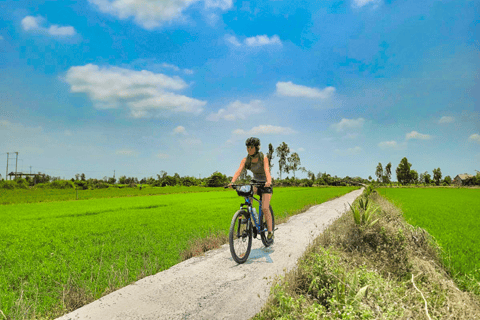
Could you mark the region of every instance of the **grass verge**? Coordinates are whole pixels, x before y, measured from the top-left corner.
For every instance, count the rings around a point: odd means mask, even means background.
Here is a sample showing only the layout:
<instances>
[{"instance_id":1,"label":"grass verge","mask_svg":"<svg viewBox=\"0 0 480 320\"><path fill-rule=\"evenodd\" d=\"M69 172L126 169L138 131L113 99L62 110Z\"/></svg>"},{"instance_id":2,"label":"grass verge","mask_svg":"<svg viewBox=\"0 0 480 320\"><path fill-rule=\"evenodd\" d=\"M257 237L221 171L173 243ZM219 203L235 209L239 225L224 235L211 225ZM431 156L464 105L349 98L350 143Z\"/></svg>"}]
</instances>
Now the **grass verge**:
<instances>
[{"instance_id":1,"label":"grass verge","mask_svg":"<svg viewBox=\"0 0 480 320\"><path fill-rule=\"evenodd\" d=\"M374 192L369 197L370 205L380 208L372 219L379 219L374 223L366 224L356 223L350 210L337 220L320 236L313 242L299 262L297 268L289 272L283 277L277 279L272 287L269 299L262 310L254 319L444 319L480 319L480 299L472 293L460 291L451 279L443 266L439 247L434 239L424 230L406 223L400 210ZM358 208L359 204L354 204L353 208Z\"/></svg>"}]
</instances>

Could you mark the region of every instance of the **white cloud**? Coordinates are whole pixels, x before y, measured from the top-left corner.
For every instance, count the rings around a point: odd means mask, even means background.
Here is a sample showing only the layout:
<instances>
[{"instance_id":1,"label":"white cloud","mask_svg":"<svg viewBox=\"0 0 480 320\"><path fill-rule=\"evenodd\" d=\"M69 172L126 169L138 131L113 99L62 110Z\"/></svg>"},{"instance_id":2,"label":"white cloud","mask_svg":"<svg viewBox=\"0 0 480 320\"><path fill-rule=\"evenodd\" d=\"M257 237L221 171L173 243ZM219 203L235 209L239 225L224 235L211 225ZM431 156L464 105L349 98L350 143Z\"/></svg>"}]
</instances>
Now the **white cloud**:
<instances>
[{"instance_id":1,"label":"white cloud","mask_svg":"<svg viewBox=\"0 0 480 320\"><path fill-rule=\"evenodd\" d=\"M116 155L129 156L129 157L132 156L137 157L139 154L140 153L134 150L128 149L120 149L115 152Z\"/></svg>"},{"instance_id":2,"label":"white cloud","mask_svg":"<svg viewBox=\"0 0 480 320\"><path fill-rule=\"evenodd\" d=\"M183 70L177 66L170 64L166 63L162 63L161 66L164 68L171 69L177 72L183 71L185 74L189 74L190 75L194 73L194 71L190 69L183 69Z\"/></svg>"},{"instance_id":3,"label":"white cloud","mask_svg":"<svg viewBox=\"0 0 480 320\"><path fill-rule=\"evenodd\" d=\"M99 109L118 108L124 105L130 109L131 115L135 118L161 116L168 112L201 113L206 102L198 100L167 91L168 90L180 90L186 88L187 84L178 76L170 77L163 74L150 72L145 70L137 71L115 67L101 67L91 64L83 66L71 67L67 72L65 79L71 86L71 92L86 93L93 102L95 107Z\"/></svg>"},{"instance_id":4,"label":"white cloud","mask_svg":"<svg viewBox=\"0 0 480 320\"><path fill-rule=\"evenodd\" d=\"M40 27L41 22L42 18L40 17L26 16L26 17L22 19L21 23L24 30L27 31L39 29Z\"/></svg>"},{"instance_id":5,"label":"white cloud","mask_svg":"<svg viewBox=\"0 0 480 320\"><path fill-rule=\"evenodd\" d=\"M296 97L317 98L322 99L326 99L331 97L335 91L335 87L327 87L322 90L301 85L297 85L290 82L277 82L276 86L277 90L277 94L283 96Z\"/></svg>"},{"instance_id":6,"label":"white cloud","mask_svg":"<svg viewBox=\"0 0 480 320\"><path fill-rule=\"evenodd\" d=\"M39 16L35 17L31 16L27 16L21 20L22 28L26 31L37 31L49 34L53 36L74 36L76 33L75 29L71 26L67 26L51 25L49 28L41 26L45 23L45 19Z\"/></svg>"},{"instance_id":7,"label":"white cloud","mask_svg":"<svg viewBox=\"0 0 480 320\"><path fill-rule=\"evenodd\" d=\"M219 9L225 11L232 7L232 0L145 0L89 0L89 2L95 4L100 11L113 15L120 19L125 19L133 17L135 22L146 29L152 29L158 27L164 22L171 21L175 19L183 19L182 12L193 4L203 1L206 9Z\"/></svg>"},{"instance_id":8,"label":"white cloud","mask_svg":"<svg viewBox=\"0 0 480 320\"><path fill-rule=\"evenodd\" d=\"M265 111L260 100L253 100L248 103L242 103L238 100L231 103L224 109L220 109L217 113L213 113L207 116L206 120L213 121L217 121L221 119L232 121L240 119L244 121L248 117L255 114L259 114Z\"/></svg>"},{"instance_id":9,"label":"white cloud","mask_svg":"<svg viewBox=\"0 0 480 320\"><path fill-rule=\"evenodd\" d=\"M475 142L480 144L480 135L478 134L472 134L469 138L468 140L471 141Z\"/></svg>"},{"instance_id":10,"label":"white cloud","mask_svg":"<svg viewBox=\"0 0 480 320\"><path fill-rule=\"evenodd\" d=\"M449 123L453 122L454 120L454 118L452 117L447 116L443 116L439 121L440 124Z\"/></svg>"},{"instance_id":11,"label":"white cloud","mask_svg":"<svg viewBox=\"0 0 480 320\"><path fill-rule=\"evenodd\" d=\"M350 129L360 129L362 128L365 121L365 118L351 119L342 118L342 120L337 124L333 124L332 127L338 132L345 131L343 130Z\"/></svg>"},{"instance_id":12,"label":"white cloud","mask_svg":"<svg viewBox=\"0 0 480 320\"><path fill-rule=\"evenodd\" d=\"M174 134L177 134L188 135L188 134L183 126L178 126L173 130Z\"/></svg>"},{"instance_id":13,"label":"white cloud","mask_svg":"<svg viewBox=\"0 0 480 320\"><path fill-rule=\"evenodd\" d=\"M304 152L305 150L305 149L301 147L299 148L298 149L299 152Z\"/></svg>"},{"instance_id":14,"label":"white cloud","mask_svg":"<svg viewBox=\"0 0 480 320\"><path fill-rule=\"evenodd\" d=\"M4 37L0 35L0 41L5 39L4 38Z\"/></svg>"},{"instance_id":15,"label":"white cloud","mask_svg":"<svg viewBox=\"0 0 480 320\"><path fill-rule=\"evenodd\" d=\"M431 136L427 134L422 134L415 131L413 131L411 132L406 134L406 140L412 139L416 139L427 140L431 139Z\"/></svg>"},{"instance_id":16,"label":"white cloud","mask_svg":"<svg viewBox=\"0 0 480 320\"><path fill-rule=\"evenodd\" d=\"M238 47L242 45L241 44L235 36L230 35L226 35L225 38L226 41L231 44Z\"/></svg>"},{"instance_id":17,"label":"white cloud","mask_svg":"<svg viewBox=\"0 0 480 320\"><path fill-rule=\"evenodd\" d=\"M62 27L57 25L53 25L48 29L48 33L55 36L72 36L76 34L75 29L71 26Z\"/></svg>"},{"instance_id":18,"label":"white cloud","mask_svg":"<svg viewBox=\"0 0 480 320\"><path fill-rule=\"evenodd\" d=\"M379 1L377 0L353 0L353 2L352 6L355 7L362 7L370 3L373 4L377 5Z\"/></svg>"},{"instance_id":19,"label":"white cloud","mask_svg":"<svg viewBox=\"0 0 480 320\"><path fill-rule=\"evenodd\" d=\"M244 131L243 129L238 129L233 131L233 134L240 135L249 135L272 134L285 134L283 135L293 134L297 132L292 129L287 127L283 127L268 125L261 125L256 127L255 127L248 131Z\"/></svg>"},{"instance_id":20,"label":"white cloud","mask_svg":"<svg viewBox=\"0 0 480 320\"><path fill-rule=\"evenodd\" d=\"M257 35L257 36L245 38L243 42L244 46L249 47L257 47L269 45L277 45L282 46L282 43L278 35L274 35L270 38L266 35ZM243 46L242 45L242 43L233 35L226 35L225 40L229 43L237 47Z\"/></svg>"},{"instance_id":21,"label":"white cloud","mask_svg":"<svg viewBox=\"0 0 480 320\"><path fill-rule=\"evenodd\" d=\"M379 143L378 146L383 149L393 148L397 148L398 147L398 143L395 141L384 141Z\"/></svg>"},{"instance_id":22,"label":"white cloud","mask_svg":"<svg viewBox=\"0 0 480 320\"><path fill-rule=\"evenodd\" d=\"M357 146L353 148L349 148L345 150L336 149L335 152L336 154L344 156L358 155L362 150L362 148L358 146Z\"/></svg>"},{"instance_id":23,"label":"white cloud","mask_svg":"<svg viewBox=\"0 0 480 320\"><path fill-rule=\"evenodd\" d=\"M69 130L65 130L64 132L65 136L72 136L72 132Z\"/></svg>"},{"instance_id":24,"label":"white cloud","mask_svg":"<svg viewBox=\"0 0 480 320\"><path fill-rule=\"evenodd\" d=\"M270 38L266 35L258 35L254 37L250 37L245 39L245 43L247 46L254 47L262 46L267 45L282 45L282 43L278 35L274 35Z\"/></svg>"}]
</instances>

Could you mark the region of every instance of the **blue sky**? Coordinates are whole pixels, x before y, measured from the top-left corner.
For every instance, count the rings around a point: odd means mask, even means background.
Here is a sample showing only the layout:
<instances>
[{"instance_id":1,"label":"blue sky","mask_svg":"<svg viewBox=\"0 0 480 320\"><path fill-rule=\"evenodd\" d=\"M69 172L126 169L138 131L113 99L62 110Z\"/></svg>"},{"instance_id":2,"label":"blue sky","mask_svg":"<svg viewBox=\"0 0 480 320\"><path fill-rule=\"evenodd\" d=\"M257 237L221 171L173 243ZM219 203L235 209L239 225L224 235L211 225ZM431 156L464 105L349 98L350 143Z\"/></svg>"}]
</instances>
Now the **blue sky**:
<instances>
[{"instance_id":1,"label":"blue sky","mask_svg":"<svg viewBox=\"0 0 480 320\"><path fill-rule=\"evenodd\" d=\"M14 152L19 151L18 171L41 172L70 179L77 173L85 173L88 179L118 176L155 177L162 169L172 175L206 177L217 171L233 176L246 152L244 142L250 136L261 138L263 152L270 142L275 148L283 142L300 155L301 163L307 170L341 176L373 177L378 163L396 168L404 156L420 174L440 167L444 176L480 171L480 1L421 1L369 0L323 1L145 0L30 1L7 1L0 2L0 174L5 177L7 155L10 151L9 172L14 170ZM278 160L276 156L271 175L278 177Z\"/></svg>"}]
</instances>

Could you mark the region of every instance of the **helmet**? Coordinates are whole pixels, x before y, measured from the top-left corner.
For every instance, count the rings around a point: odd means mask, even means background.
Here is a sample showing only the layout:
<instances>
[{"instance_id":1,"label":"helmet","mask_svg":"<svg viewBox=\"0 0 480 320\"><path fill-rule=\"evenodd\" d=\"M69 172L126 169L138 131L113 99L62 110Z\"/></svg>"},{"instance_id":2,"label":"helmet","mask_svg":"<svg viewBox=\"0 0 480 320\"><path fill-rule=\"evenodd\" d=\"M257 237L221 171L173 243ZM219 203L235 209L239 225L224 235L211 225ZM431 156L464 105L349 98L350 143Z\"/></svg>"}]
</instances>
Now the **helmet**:
<instances>
[{"instance_id":1,"label":"helmet","mask_svg":"<svg viewBox=\"0 0 480 320\"><path fill-rule=\"evenodd\" d=\"M255 137L251 137L247 139L245 143L247 147L250 146L254 146L255 148L255 154L253 156L255 157L258 153L260 145L260 139L259 139Z\"/></svg>"},{"instance_id":2,"label":"helmet","mask_svg":"<svg viewBox=\"0 0 480 320\"><path fill-rule=\"evenodd\" d=\"M247 145L245 146L250 146L259 147L260 145L260 140L258 138L254 137L251 137L247 139L245 143Z\"/></svg>"}]
</instances>

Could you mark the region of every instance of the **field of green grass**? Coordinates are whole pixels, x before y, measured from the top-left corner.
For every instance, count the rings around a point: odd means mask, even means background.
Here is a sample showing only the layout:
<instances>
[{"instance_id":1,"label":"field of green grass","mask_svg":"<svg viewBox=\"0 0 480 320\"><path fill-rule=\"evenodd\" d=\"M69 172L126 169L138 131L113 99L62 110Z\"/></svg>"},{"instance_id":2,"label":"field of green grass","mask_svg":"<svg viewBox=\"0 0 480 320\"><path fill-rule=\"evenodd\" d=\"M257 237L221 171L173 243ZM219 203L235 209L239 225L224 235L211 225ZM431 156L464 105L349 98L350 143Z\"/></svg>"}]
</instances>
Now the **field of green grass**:
<instances>
[{"instance_id":1,"label":"field of green grass","mask_svg":"<svg viewBox=\"0 0 480 320\"><path fill-rule=\"evenodd\" d=\"M144 196L94 199L79 201L64 201L14 204L0 206L0 292L0 309L8 319L18 319L40 317L52 318L79 307L110 292L144 277L166 269L180 262L192 239L203 238L216 233L227 234L231 218L243 199L238 197L234 190L221 190L213 192L165 194L160 196ZM352 191L356 187L339 187L335 188L276 188L271 202L277 219L297 213L305 206L324 202Z\"/></svg>"},{"instance_id":2,"label":"field of green grass","mask_svg":"<svg viewBox=\"0 0 480 320\"><path fill-rule=\"evenodd\" d=\"M480 282L480 189L452 188L379 188L378 191L402 210L408 223L425 229L434 236L444 251L444 261L446 266L464 289L468 289L471 284Z\"/></svg>"},{"instance_id":3,"label":"field of green grass","mask_svg":"<svg viewBox=\"0 0 480 320\"><path fill-rule=\"evenodd\" d=\"M134 196L141 196L156 195L176 193L190 193L203 192L220 191L224 188L215 188L195 186L190 187L180 186L154 187L144 185L141 190L139 187L133 188L128 187L122 188L111 187L111 188L88 190L62 189L43 189L39 188L27 189L17 189L13 190L5 189L0 189L0 205L20 203L31 203L57 201L82 200Z\"/></svg>"}]
</instances>

